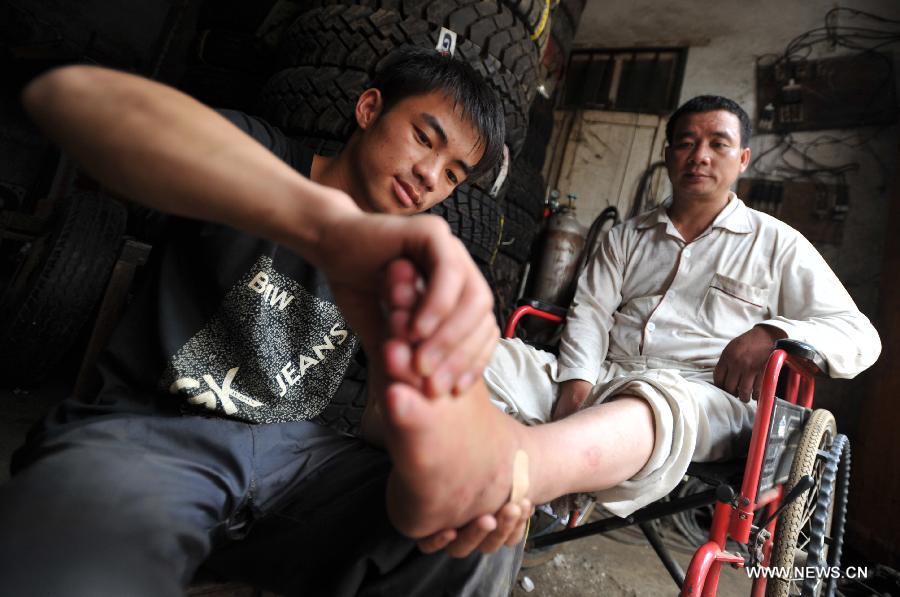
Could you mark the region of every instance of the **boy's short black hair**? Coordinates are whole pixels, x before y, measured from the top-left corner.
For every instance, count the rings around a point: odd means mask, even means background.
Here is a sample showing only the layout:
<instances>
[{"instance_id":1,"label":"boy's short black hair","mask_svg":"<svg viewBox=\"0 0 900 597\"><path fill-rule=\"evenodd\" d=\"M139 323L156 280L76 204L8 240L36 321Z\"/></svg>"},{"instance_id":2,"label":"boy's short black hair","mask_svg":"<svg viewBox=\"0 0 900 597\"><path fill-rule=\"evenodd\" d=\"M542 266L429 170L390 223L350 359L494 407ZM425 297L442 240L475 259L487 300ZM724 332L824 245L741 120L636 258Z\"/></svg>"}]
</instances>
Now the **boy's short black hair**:
<instances>
[{"instance_id":1,"label":"boy's short black hair","mask_svg":"<svg viewBox=\"0 0 900 597\"><path fill-rule=\"evenodd\" d=\"M382 61L370 87L380 90L383 101L383 111L388 111L398 102L408 97L437 91L446 94L454 103L464 118L474 126L480 137L478 145L484 147L484 154L470 174L470 179L476 179L496 165L501 158L505 135L504 111L501 102L486 80L467 63L441 54L436 50L412 46L407 46L395 50Z\"/></svg>"},{"instance_id":2,"label":"boy's short black hair","mask_svg":"<svg viewBox=\"0 0 900 597\"><path fill-rule=\"evenodd\" d=\"M751 121L748 115L739 104L730 99L715 95L701 95L688 100L671 115L666 126L666 140L670 145L673 141L673 135L677 121L686 114L707 112L721 110L727 111L735 115L740 120L740 144L742 148L748 147L752 131Z\"/></svg>"}]
</instances>

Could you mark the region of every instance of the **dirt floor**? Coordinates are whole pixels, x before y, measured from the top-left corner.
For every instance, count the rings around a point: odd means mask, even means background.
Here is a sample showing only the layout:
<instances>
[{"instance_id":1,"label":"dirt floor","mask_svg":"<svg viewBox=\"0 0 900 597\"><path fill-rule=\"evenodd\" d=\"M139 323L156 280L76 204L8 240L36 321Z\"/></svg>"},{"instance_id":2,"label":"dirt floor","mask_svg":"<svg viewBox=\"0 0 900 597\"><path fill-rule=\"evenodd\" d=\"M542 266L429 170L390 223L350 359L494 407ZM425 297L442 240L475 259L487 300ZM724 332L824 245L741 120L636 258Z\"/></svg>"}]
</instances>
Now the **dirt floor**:
<instances>
[{"instance_id":1,"label":"dirt floor","mask_svg":"<svg viewBox=\"0 0 900 597\"><path fill-rule=\"evenodd\" d=\"M552 559L541 565L520 570L513 597L578 597L585 596L624 597L677 595L678 589L653 550L638 531L630 529L576 540L561 544ZM750 592L751 584L744 571L727 568L722 571L718 595L725 597L747 596ZM691 557L687 554L671 550L676 559L685 570Z\"/></svg>"}]
</instances>

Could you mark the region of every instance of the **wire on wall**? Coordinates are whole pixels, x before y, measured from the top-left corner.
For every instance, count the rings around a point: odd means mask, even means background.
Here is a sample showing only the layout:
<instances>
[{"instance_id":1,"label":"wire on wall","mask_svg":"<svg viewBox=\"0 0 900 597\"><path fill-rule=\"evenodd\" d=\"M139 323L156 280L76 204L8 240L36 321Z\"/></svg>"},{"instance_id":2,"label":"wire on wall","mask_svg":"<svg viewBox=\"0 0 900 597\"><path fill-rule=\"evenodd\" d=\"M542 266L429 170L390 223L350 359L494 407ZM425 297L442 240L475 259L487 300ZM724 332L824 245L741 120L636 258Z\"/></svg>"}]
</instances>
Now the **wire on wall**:
<instances>
[{"instance_id":1,"label":"wire on wall","mask_svg":"<svg viewBox=\"0 0 900 597\"><path fill-rule=\"evenodd\" d=\"M855 50L857 54L867 54L886 61L885 76L868 100L864 112L871 108L874 99L892 82L893 65L889 56L876 51L882 48L900 42L900 21L864 11L845 7L836 7L826 13L823 26L809 30L793 38L781 53L763 55L757 58L757 66L788 66L808 60L817 45L826 44L833 49L839 47ZM849 148L867 151L882 170L882 188L887 178L888 168L879 154L871 148L870 142L884 131L885 127L873 127L870 133L855 131L845 135L824 134L807 141L800 141L791 133L778 133L774 143L755 157L750 170L759 175L787 180L826 180L841 184L846 184L846 174L860 170L860 162L853 161L837 164L827 164L812 155L824 147L839 145Z\"/></svg>"}]
</instances>

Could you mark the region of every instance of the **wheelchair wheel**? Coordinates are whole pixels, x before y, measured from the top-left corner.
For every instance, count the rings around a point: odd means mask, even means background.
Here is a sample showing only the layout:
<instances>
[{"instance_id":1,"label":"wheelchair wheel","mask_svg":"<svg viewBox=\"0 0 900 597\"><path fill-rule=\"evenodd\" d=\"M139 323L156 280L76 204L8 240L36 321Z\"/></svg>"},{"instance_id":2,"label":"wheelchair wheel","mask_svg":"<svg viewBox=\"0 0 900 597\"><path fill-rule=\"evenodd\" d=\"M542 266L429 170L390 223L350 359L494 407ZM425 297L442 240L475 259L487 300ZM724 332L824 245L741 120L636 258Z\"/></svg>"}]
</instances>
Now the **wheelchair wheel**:
<instances>
[{"instance_id":1,"label":"wheelchair wheel","mask_svg":"<svg viewBox=\"0 0 900 597\"><path fill-rule=\"evenodd\" d=\"M810 522L813 536L822 537L821 541L811 542L807 566L822 569L838 569L840 565L849 488L850 462L850 445L847 436L838 434L835 439L829 452L823 475L818 504ZM801 591L802 595L821 595L832 597L836 594L838 578L831 577L827 579L807 578Z\"/></svg>"},{"instance_id":2,"label":"wheelchair wheel","mask_svg":"<svg viewBox=\"0 0 900 597\"><path fill-rule=\"evenodd\" d=\"M769 566L779 568L787 573L788 578L770 578L766 585L766 597L786 597L790 595L816 594L805 591L802 578L795 580L794 568L815 565L809 556L823 553L824 536L830 532L833 515L833 484L823 483L831 449L836 435L836 425L833 415L827 410L820 409L813 412L803 431L784 490L786 495L804 476L812 476L815 482L810 490L796 499L783 510L778 518ZM823 510L817 522L813 520L817 510Z\"/></svg>"}]
</instances>

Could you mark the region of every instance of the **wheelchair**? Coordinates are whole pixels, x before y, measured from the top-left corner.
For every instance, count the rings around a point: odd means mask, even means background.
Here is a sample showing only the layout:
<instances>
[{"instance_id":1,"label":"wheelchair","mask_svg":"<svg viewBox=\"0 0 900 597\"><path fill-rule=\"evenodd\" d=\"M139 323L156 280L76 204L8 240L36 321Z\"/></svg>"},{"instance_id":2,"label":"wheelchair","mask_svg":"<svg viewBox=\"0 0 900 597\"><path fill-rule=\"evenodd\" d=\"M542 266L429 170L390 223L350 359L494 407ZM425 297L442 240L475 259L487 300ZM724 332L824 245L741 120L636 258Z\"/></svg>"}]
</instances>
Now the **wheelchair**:
<instances>
[{"instance_id":1,"label":"wheelchair","mask_svg":"<svg viewBox=\"0 0 900 597\"><path fill-rule=\"evenodd\" d=\"M837 587L848 496L850 464L850 445L846 436L837 433L834 417L825 409L812 410L816 375L827 372L827 362L813 347L795 340L786 339L778 341L766 364L746 460L722 463L692 463L686 472L714 488L655 502L625 518L611 517L577 526L579 512L570 513L569 528L526 538L526 551L635 525L639 527L684 597L716 595L722 565L749 569L753 596L834 595ZM710 506L714 508L707 542L697 546L686 572L679 566L650 522L662 517ZM535 300L522 302L507 321L503 336L513 338L520 320L531 315L558 324L564 323L565 309ZM729 540L742 547L745 553L728 549Z\"/></svg>"}]
</instances>

